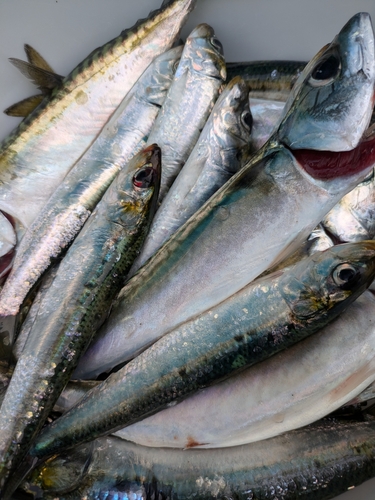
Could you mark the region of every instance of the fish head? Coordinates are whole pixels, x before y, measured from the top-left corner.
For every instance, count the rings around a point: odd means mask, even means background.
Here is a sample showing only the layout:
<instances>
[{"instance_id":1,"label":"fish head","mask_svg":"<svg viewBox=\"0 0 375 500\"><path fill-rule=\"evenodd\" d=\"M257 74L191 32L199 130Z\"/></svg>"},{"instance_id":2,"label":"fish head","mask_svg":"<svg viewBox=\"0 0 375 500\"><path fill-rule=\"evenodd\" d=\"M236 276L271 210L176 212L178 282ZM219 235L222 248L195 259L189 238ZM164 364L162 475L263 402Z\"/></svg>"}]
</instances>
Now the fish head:
<instances>
[{"instance_id":1,"label":"fish head","mask_svg":"<svg viewBox=\"0 0 375 500\"><path fill-rule=\"evenodd\" d=\"M249 88L245 81L240 77L235 77L228 84L217 101L212 113L212 118L213 130L216 138L219 142L222 149L225 150L236 149L238 156L250 154L248 145L249 143L253 120L249 104ZM237 172L237 162L233 162L233 173Z\"/></svg>"},{"instance_id":2,"label":"fish head","mask_svg":"<svg viewBox=\"0 0 375 500\"><path fill-rule=\"evenodd\" d=\"M161 177L161 150L156 144L152 144L137 154L131 161L131 166L127 168L124 177L122 186L118 191L118 223L126 227L128 231L137 230L140 224L144 224L145 220L151 220L156 209ZM117 183L122 181L121 171L117 179Z\"/></svg>"},{"instance_id":3,"label":"fish head","mask_svg":"<svg viewBox=\"0 0 375 500\"><path fill-rule=\"evenodd\" d=\"M334 317L340 313L364 291L371 283L375 276L375 241L371 240L334 246L324 251L315 253L311 257L296 264L289 272L285 272L280 281L280 291L297 320L304 321L320 316L324 317L328 314Z\"/></svg>"},{"instance_id":4,"label":"fish head","mask_svg":"<svg viewBox=\"0 0 375 500\"><path fill-rule=\"evenodd\" d=\"M183 49L182 44L167 51L156 58L152 63L148 69L150 77L146 84L146 97L148 102L155 105L162 106L165 98L173 79L174 75L179 63ZM141 99L144 94L144 86L140 90Z\"/></svg>"},{"instance_id":5,"label":"fish head","mask_svg":"<svg viewBox=\"0 0 375 500\"><path fill-rule=\"evenodd\" d=\"M195 28L190 34L186 41L183 53L181 57L182 64L176 69L176 77L186 70L186 64L194 71L219 80L225 81L227 73L224 57L223 47L221 43L215 35L213 28L207 24L203 23Z\"/></svg>"},{"instance_id":6,"label":"fish head","mask_svg":"<svg viewBox=\"0 0 375 500\"><path fill-rule=\"evenodd\" d=\"M323 48L306 66L297 81L286 104L278 131L278 136L281 142L291 149L313 149L327 151L347 151L356 147L369 124L374 104L375 61L374 50L374 35L370 16L366 13L358 13L350 19L331 43Z\"/></svg>"}]
</instances>

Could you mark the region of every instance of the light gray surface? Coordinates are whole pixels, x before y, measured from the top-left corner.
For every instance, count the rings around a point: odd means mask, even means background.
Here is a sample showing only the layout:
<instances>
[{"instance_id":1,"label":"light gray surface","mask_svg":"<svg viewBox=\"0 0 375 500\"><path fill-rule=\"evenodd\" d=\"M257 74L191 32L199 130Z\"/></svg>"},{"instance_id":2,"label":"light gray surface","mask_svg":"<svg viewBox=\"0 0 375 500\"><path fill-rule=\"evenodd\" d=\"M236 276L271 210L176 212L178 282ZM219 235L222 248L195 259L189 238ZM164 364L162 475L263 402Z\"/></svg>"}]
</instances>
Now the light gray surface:
<instances>
[{"instance_id":1,"label":"light gray surface","mask_svg":"<svg viewBox=\"0 0 375 500\"><path fill-rule=\"evenodd\" d=\"M28 43L39 50L57 72L65 75L95 48L118 35L120 31L134 23L138 18L147 16L150 10L159 7L161 0L89 0L1 0L0 8L0 111L19 100L35 93L35 89L7 60L9 56L25 59L23 44ZM375 0L198 0L198 4L183 32L184 37L200 22L206 22L212 25L223 44L227 61L270 59L285 59L306 60L313 56L322 46L330 41L352 15L360 11L370 12L375 23ZM340 496L336 500L373 500L375 483L374 479ZM19 119L7 117L0 112L0 140L18 124Z\"/></svg>"}]
</instances>

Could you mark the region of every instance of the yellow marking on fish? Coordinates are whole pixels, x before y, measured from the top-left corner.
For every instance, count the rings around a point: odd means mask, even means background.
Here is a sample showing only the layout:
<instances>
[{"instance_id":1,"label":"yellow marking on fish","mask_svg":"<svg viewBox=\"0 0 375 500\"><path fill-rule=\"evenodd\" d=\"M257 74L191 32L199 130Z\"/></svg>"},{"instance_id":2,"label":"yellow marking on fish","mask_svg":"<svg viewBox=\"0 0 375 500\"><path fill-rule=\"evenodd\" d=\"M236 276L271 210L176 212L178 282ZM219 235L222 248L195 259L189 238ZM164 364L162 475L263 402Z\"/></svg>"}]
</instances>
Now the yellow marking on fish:
<instances>
[{"instance_id":1,"label":"yellow marking on fish","mask_svg":"<svg viewBox=\"0 0 375 500\"><path fill-rule=\"evenodd\" d=\"M75 100L77 104L82 105L86 104L88 101L88 97L85 91L80 90L75 97Z\"/></svg>"}]
</instances>

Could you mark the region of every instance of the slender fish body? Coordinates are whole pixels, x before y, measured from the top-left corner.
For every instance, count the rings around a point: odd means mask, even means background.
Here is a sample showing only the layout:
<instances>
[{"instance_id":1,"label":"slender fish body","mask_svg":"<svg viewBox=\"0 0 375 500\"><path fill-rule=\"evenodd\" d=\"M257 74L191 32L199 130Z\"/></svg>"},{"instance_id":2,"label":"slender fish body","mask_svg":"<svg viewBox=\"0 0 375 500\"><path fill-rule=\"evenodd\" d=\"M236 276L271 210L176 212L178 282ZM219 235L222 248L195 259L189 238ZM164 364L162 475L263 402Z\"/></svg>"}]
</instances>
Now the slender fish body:
<instances>
[{"instance_id":1,"label":"slender fish body","mask_svg":"<svg viewBox=\"0 0 375 500\"><path fill-rule=\"evenodd\" d=\"M15 315L29 291L49 266L74 239L121 167L128 164L130 159L145 142L165 97L173 76L175 65L181 55L182 46L172 49L156 58L141 76L119 106L92 145L73 167L34 221L18 247L12 271L0 295L0 316Z\"/></svg>"},{"instance_id":2,"label":"slender fish body","mask_svg":"<svg viewBox=\"0 0 375 500\"><path fill-rule=\"evenodd\" d=\"M43 498L53 500L74 500L81 498L96 500L105 498L132 499L173 498L184 500L221 498L256 499L277 499L294 500L301 497L311 500L328 500L374 476L375 470L375 424L373 420L362 422L341 422L330 419L262 442L221 450L181 450L145 448L113 437L99 439L53 458L39 467L24 485L24 489L35 491L35 486L42 488Z\"/></svg>"},{"instance_id":3,"label":"slender fish body","mask_svg":"<svg viewBox=\"0 0 375 500\"><path fill-rule=\"evenodd\" d=\"M226 78L226 70L222 46L219 40L215 37L214 31L208 24L200 24L192 32L187 39L173 82L148 140L147 144L157 143L163 151L163 169L159 199L160 203L189 156L204 126Z\"/></svg>"},{"instance_id":4,"label":"slender fish body","mask_svg":"<svg viewBox=\"0 0 375 500\"><path fill-rule=\"evenodd\" d=\"M276 61L260 61L238 62L231 62L227 63L228 80L236 76L240 76L245 80L248 85L251 98L257 98L285 101L289 98L290 91L308 62L281 60Z\"/></svg>"},{"instance_id":5,"label":"slender fish body","mask_svg":"<svg viewBox=\"0 0 375 500\"><path fill-rule=\"evenodd\" d=\"M277 273L255 281L227 300L169 333L91 391L69 411L42 431L31 448L31 455L39 458L61 452L64 447L70 447L95 438L133 423L218 381L265 359L286 348L317 331L334 318L357 297L371 282L375 275L375 242L370 241L338 246L304 260L283 274Z\"/></svg>"},{"instance_id":6,"label":"slender fish body","mask_svg":"<svg viewBox=\"0 0 375 500\"><path fill-rule=\"evenodd\" d=\"M375 322L374 315L375 297L367 290L344 313L318 333L224 381L209 387L176 405L121 430L118 434L124 439L133 441L146 446L181 448L219 448L235 446L266 439L313 422L337 409L362 392L375 378Z\"/></svg>"},{"instance_id":7,"label":"slender fish body","mask_svg":"<svg viewBox=\"0 0 375 500\"><path fill-rule=\"evenodd\" d=\"M239 170L242 163L243 155L248 149L248 143L251 130L252 118L249 108L247 87L241 78L238 77L228 84L216 102L214 107L192 152L161 204L154 218L144 245L138 257L132 267L131 275L135 273L189 217L193 215L204 203L213 194L234 174Z\"/></svg>"},{"instance_id":8,"label":"slender fish body","mask_svg":"<svg viewBox=\"0 0 375 500\"><path fill-rule=\"evenodd\" d=\"M195 4L195 0L170 0L164 1L161 8L151 13L147 19L139 21L134 27L121 33L118 37L93 52L64 79L62 86L54 90L51 97L47 97L15 130L2 144L0 156L0 210L14 217L20 238L38 214L48 199L73 165L91 144L119 104L154 58L170 48L178 38L182 26ZM27 202L33 200L32 204Z\"/></svg>"},{"instance_id":9,"label":"slender fish body","mask_svg":"<svg viewBox=\"0 0 375 500\"><path fill-rule=\"evenodd\" d=\"M292 150L278 140L279 135L287 139L289 130L296 140L296 130L289 126L304 119L308 124L318 116L309 147L324 149L333 145L347 149L349 143L354 145L366 128L372 112L375 74L374 37L369 15L359 14L351 19L332 43L309 63L294 95L294 102L287 104L286 114L276 133L260 151L198 210L129 281L122 290L113 307L110 317L82 358L75 373L76 378L92 378L133 357L167 332L231 296L266 270L282 261L305 241L309 234L331 208L366 175L373 164L375 151L371 142L362 143L351 152L337 153L307 150ZM340 105L343 95L347 100L340 113L332 114L332 104ZM338 58L327 71L321 72L326 66L327 59ZM362 50L362 67L358 65L358 50ZM323 96L330 95L326 112ZM302 138L306 134L302 125ZM320 125L320 142L317 136ZM347 90L351 89L352 100Z\"/></svg>"},{"instance_id":10,"label":"slender fish body","mask_svg":"<svg viewBox=\"0 0 375 500\"><path fill-rule=\"evenodd\" d=\"M154 145L147 148L131 160L132 165L119 173L61 263L55 278L42 299L35 320L17 364L1 408L0 421L0 449L1 463L0 472L2 492L5 498L10 492L4 493L4 483L9 474L17 470L17 466L46 419L61 391L69 379L79 356L86 347L95 331L105 319L112 301L120 287L143 241L156 206L160 177L160 149Z\"/></svg>"}]
</instances>

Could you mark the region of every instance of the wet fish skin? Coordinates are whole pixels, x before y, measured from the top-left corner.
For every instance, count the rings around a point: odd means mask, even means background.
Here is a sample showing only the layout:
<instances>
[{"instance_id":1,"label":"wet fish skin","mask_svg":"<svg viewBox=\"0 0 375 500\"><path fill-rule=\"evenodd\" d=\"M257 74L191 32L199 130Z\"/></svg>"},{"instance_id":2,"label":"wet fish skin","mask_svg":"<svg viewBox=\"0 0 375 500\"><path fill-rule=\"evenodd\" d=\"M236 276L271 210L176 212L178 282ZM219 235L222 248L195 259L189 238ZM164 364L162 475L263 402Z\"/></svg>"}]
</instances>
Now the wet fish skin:
<instances>
[{"instance_id":1,"label":"wet fish skin","mask_svg":"<svg viewBox=\"0 0 375 500\"><path fill-rule=\"evenodd\" d=\"M39 215L32 224L18 247L12 270L0 295L0 316L16 315L27 294L54 260L69 246L81 229L117 173L145 143L173 78L174 68L181 54L182 47L178 46L155 58L123 100L91 146L73 167L48 201Z\"/></svg>"},{"instance_id":2,"label":"wet fish skin","mask_svg":"<svg viewBox=\"0 0 375 500\"><path fill-rule=\"evenodd\" d=\"M205 201L219 189L232 175L238 171L244 162L244 158L249 154L248 145L251 130L252 118L248 102L248 89L242 78L238 77L227 85L217 100L192 152L161 204L153 220L147 237L140 254L134 263L130 272L130 277L154 254L171 235L203 205Z\"/></svg>"},{"instance_id":3,"label":"wet fish skin","mask_svg":"<svg viewBox=\"0 0 375 500\"><path fill-rule=\"evenodd\" d=\"M39 458L61 452L61 450L95 438L133 423L216 382L265 359L286 348L317 331L339 314L370 284L375 275L375 241L338 246L304 260L284 273L277 273L255 281L225 301L167 334L152 346L87 394L77 405L49 426L45 427L32 446L30 454Z\"/></svg>"},{"instance_id":4,"label":"wet fish skin","mask_svg":"<svg viewBox=\"0 0 375 500\"><path fill-rule=\"evenodd\" d=\"M15 218L19 240L42 208L45 203L72 166L90 145L121 101L153 59L173 45L189 13L193 9L196 0L170 0L146 19L139 22L132 28L125 31L117 38L94 51L64 79L62 87L53 91L52 96L44 100L15 130L1 145L0 164L0 209ZM33 204L24 202L33 198Z\"/></svg>"},{"instance_id":5,"label":"wet fish skin","mask_svg":"<svg viewBox=\"0 0 375 500\"><path fill-rule=\"evenodd\" d=\"M311 423L339 408L363 391L375 378L374 350L375 346L374 311L375 299L371 292L365 291L344 313L316 334L273 356L215 385L211 386L175 405L117 432L123 438L145 446L179 448L223 448L242 445L246 443L265 440Z\"/></svg>"},{"instance_id":6,"label":"wet fish skin","mask_svg":"<svg viewBox=\"0 0 375 500\"><path fill-rule=\"evenodd\" d=\"M37 469L23 487L27 492L31 485L40 487L44 499L73 500L84 498L91 500L105 498L110 494L148 500L162 496L182 500L222 498L276 498L274 494L282 494L286 500L293 500L300 496L315 500L326 500L346 491L350 487L357 486L374 475L375 451L375 425L373 420L362 422L347 422L328 419L268 440L240 447L229 448L220 452L216 450L178 450L145 448L113 437L101 438L51 459Z\"/></svg>"},{"instance_id":7,"label":"wet fish skin","mask_svg":"<svg viewBox=\"0 0 375 500\"><path fill-rule=\"evenodd\" d=\"M161 186L159 196L159 203L163 200L170 186L186 161L193 148L217 98L226 77L226 69L222 46L211 27L204 23L197 26L187 38L181 58L175 74L174 80L148 139L147 144L157 143L163 151L163 168Z\"/></svg>"},{"instance_id":8,"label":"wet fish skin","mask_svg":"<svg viewBox=\"0 0 375 500\"><path fill-rule=\"evenodd\" d=\"M308 62L284 60L277 60L273 61L259 61L237 62L227 62L228 81L237 76L241 76L248 84L251 98L269 99L274 100L286 101L294 84L307 64Z\"/></svg>"},{"instance_id":9,"label":"wet fish skin","mask_svg":"<svg viewBox=\"0 0 375 500\"><path fill-rule=\"evenodd\" d=\"M263 272L283 260L301 245L328 211L367 174L372 165L371 148L368 143L353 151L368 162L357 164L358 171L343 172L339 168L333 169L331 178L316 178L314 170L307 172L308 157L303 165L296 160L294 152L278 141L278 134L286 135L282 123L276 135L194 215L164 245L129 281L121 291L112 309L110 317L81 359L75 373L75 378L92 378L135 356L167 332L195 316L219 303L239 290ZM363 14L353 17L349 23L353 32L362 32L365 40L369 37L369 46L373 47L374 38L369 17ZM329 177L331 170L325 162L326 157L339 166L343 153L314 152L328 169L324 172ZM367 107L353 108L353 113L367 116L372 110L373 96L367 93L368 81L362 83L368 98ZM290 121L295 108L298 116L304 115L298 108L300 100L296 89L296 100L287 113ZM305 76L306 82L310 80L310 74L322 60L315 57L313 68L309 66ZM363 59L367 69L370 64L375 77L375 58ZM307 83L311 93L321 93L324 86L313 88ZM346 51L340 55L356 58L355 53ZM305 93L305 85L299 81L300 94ZM302 105L305 115L315 111ZM325 148L325 132L320 144L320 150ZM361 118L354 119L365 128L366 124ZM357 103L357 94L353 95L353 102ZM326 131L324 120L318 120L322 125ZM324 60L324 50L319 56ZM332 141L327 136L327 146ZM289 233L285 228L294 228ZM350 89L355 93L355 86Z\"/></svg>"},{"instance_id":10,"label":"wet fish skin","mask_svg":"<svg viewBox=\"0 0 375 500\"><path fill-rule=\"evenodd\" d=\"M0 417L0 426L3 432L0 437L0 453L1 459L0 474L3 499L10 495L19 472L18 466L33 439L42 426L60 393L70 377L80 354L86 347L95 331L105 319L112 301L123 281L143 241L156 206L160 177L160 148L154 145L147 148L131 160L132 165L119 173L61 263L57 275L41 301L40 307L27 341L17 364L1 408ZM11 477L4 491L5 480L13 472L18 472Z\"/></svg>"}]
</instances>

